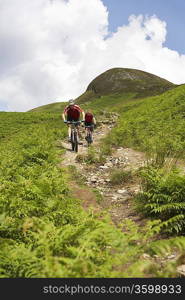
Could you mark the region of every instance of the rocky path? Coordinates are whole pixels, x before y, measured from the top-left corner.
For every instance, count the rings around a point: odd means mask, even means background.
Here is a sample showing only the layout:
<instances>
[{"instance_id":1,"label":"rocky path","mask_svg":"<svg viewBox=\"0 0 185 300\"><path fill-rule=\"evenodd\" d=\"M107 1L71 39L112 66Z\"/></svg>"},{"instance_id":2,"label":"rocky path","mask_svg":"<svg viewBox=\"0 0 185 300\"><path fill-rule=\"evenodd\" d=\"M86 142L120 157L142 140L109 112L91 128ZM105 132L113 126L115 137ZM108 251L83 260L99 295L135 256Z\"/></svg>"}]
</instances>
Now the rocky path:
<instances>
[{"instance_id":1,"label":"rocky path","mask_svg":"<svg viewBox=\"0 0 185 300\"><path fill-rule=\"evenodd\" d=\"M107 211L111 217L112 221L116 226L127 220L132 220L142 231L146 224L147 220L135 210L133 198L140 190L140 186L139 177L135 176L130 180L117 185L111 183L111 174L116 170L121 170L137 172L138 168L144 165L146 161L145 154L129 148L123 148L121 147L114 149L113 154L106 157L106 161L102 164L97 165L97 164L88 165L82 162L81 163L76 160L77 154L70 150L70 144L66 143L62 143L63 147L67 150L63 158L61 165L63 167L75 166L77 171L78 177L80 177L84 185L80 184L75 180L71 182L72 195L82 200L83 209L87 210L91 209L91 211L95 212ZM168 262L172 262L178 258L178 252L174 250L174 253L168 254L168 253L163 257L156 255L152 258L149 254L144 253L142 258L149 260L153 263L157 263L161 265L161 269ZM114 124L103 124L94 132L94 147L98 149L101 140L112 128ZM86 144L84 144L79 147L79 154L87 154L87 148ZM177 268L178 273L182 276L185 276L185 265L182 265ZM100 201L97 201L97 194L93 191L98 191L98 193L101 197ZM164 237L158 236L157 239L160 239ZM123 232L125 232L124 224L123 226Z\"/></svg>"},{"instance_id":2,"label":"rocky path","mask_svg":"<svg viewBox=\"0 0 185 300\"><path fill-rule=\"evenodd\" d=\"M129 219L142 226L144 221L142 217L135 211L132 198L140 190L140 185L137 179L132 180L128 182L117 185L113 185L110 178L113 171L118 169L127 171L131 170L132 171L137 169L144 164L145 157L143 153L127 148L121 148L114 149L113 155L107 156L105 164L99 165L95 164L89 165L85 163L80 163L76 160L77 154L71 151L69 143L62 142L62 144L66 151L61 165L66 167L71 165L76 167L77 171L83 176L85 187L81 187L74 182L72 183L75 196L79 198L83 201L83 205L85 209L92 207L95 210L105 210L109 212L114 223L118 224L124 220ZM94 133L94 142L93 146L97 148L99 145L101 139L107 135L114 125L115 124L103 124L97 128ZM82 155L87 153L87 146L85 142L84 144L79 146L79 153ZM97 203L95 195L94 190L98 191L99 195L101 195L101 201Z\"/></svg>"},{"instance_id":3,"label":"rocky path","mask_svg":"<svg viewBox=\"0 0 185 300\"><path fill-rule=\"evenodd\" d=\"M112 173L116 170L132 171L137 168L144 164L144 156L143 154L128 148L118 148L112 156L108 156L105 163L99 166L92 167L90 172L85 173L86 180L86 184L90 187L94 187L99 191L102 196L101 207L105 209L110 213L115 224L119 224L122 220L129 219L135 222L139 225L143 225L143 218L135 211L134 207L133 198L135 194L139 192L140 188L139 181L135 178L118 185L111 182L111 177Z\"/></svg>"}]
</instances>

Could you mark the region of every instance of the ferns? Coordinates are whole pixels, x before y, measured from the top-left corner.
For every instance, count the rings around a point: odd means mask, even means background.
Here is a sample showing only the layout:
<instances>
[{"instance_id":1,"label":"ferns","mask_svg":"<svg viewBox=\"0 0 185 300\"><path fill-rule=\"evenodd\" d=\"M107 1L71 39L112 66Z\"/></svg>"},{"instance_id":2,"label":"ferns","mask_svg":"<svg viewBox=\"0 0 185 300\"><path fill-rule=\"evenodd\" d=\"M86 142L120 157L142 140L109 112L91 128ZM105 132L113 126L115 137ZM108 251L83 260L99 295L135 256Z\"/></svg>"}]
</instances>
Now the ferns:
<instances>
[{"instance_id":1,"label":"ferns","mask_svg":"<svg viewBox=\"0 0 185 300\"><path fill-rule=\"evenodd\" d=\"M143 188L143 192L139 194L136 198L138 205L139 209L143 211L146 214L158 219L162 220L160 226L163 231L173 233L173 232L180 233L185 233L185 214L184 216L185 208L185 176L178 174L178 172L173 170L169 173L165 175L165 169L158 169L151 167L141 170L142 184Z\"/></svg>"},{"instance_id":2,"label":"ferns","mask_svg":"<svg viewBox=\"0 0 185 300\"><path fill-rule=\"evenodd\" d=\"M179 233L184 225L182 210L184 210L184 179L176 173L173 180L171 176L166 177L154 170L146 171L143 180L144 193L139 196L145 211L158 218L162 217L162 222L158 221L149 222L142 233L136 224L128 220L116 228L107 216L102 214L96 215L83 211L78 199L71 198L65 171L56 166L58 162L58 158L62 153L62 149L54 147L56 139L65 135L65 131L61 129L57 121L53 122L53 129L45 116L38 125L38 116L36 117L37 123L24 129L6 143L2 143L0 147L1 158L0 165L0 177L1 181L0 190L0 277L14 278L19 277L36 277L49 278L63 277L149 277L147 276L158 277L166 275L171 276L175 274L175 267L180 263L179 256L175 261L174 268L168 267L168 261L162 271L160 261L154 264L154 254L165 256L168 246L168 252L175 250L183 251L184 239L151 242L152 238L164 228L174 229L179 226ZM146 252L151 258L146 260L144 256Z\"/></svg>"}]
</instances>

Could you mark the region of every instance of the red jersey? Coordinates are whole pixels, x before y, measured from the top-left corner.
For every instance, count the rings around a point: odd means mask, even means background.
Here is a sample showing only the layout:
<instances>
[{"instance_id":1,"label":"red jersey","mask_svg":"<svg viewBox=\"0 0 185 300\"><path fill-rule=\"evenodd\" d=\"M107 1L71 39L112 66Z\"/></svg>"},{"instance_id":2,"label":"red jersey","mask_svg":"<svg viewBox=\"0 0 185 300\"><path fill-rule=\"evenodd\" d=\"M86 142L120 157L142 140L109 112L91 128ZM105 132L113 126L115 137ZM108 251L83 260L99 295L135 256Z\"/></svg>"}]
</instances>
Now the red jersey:
<instances>
[{"instance_id":1,"label":"red jersey","mask_svg":"<svg viewBox=\"0 0 185 300\"><path fill-rule=\"evenodd\" d=\"M79 119L81 111L82 112L84 111L77 105L75 104L71 106L67 106L64 110L64 114L65 112L69 118L70 116L70 118L75 120Z\"/></svg>"},{"instance_id":2,"label":"red jersey","mask_svg":"<svg viewBox=\"0 0 185 300\"><path fill-rule=\"evenodd\" d=\"M93 115L92 114L87 112L85 115L85 122L92 123L93 121Z\"/></svg>"}]
</instances>

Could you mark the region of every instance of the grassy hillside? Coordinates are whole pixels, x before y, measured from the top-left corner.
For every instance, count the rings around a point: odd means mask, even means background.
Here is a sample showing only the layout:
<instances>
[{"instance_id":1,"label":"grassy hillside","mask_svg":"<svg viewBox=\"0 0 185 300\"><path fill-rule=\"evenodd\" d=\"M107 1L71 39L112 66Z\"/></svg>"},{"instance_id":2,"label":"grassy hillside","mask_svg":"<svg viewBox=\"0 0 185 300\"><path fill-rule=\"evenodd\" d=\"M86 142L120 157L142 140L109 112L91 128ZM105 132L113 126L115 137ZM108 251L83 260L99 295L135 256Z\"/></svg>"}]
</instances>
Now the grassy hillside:
<instances>
[{"instance_id":1,"label":"grassy hillside","mask_svg":"<svg viewBox=\"0 0 185 300\"><path fill-rule=\"evenodd\" d=\"M173 269L170 262L165 261L162 267L160 263L150 260L146 260L143 254L152 253L162 257L166 255L166 246L169 254L175 248L181 251L184 246L184 240L179 237L160 243L150 242L151 237L155 232L152 223L148 224L143 232L139 232L137 227L131 222L125 222L125 235L120 229L115 227L107 215L100 217L84 211L79 200L72 197L66 171L58 166L63 152L58 141L64 138L66 131L57 114L31 113L7 113L9 124L13 124L15 131L10 130L2 140L0 151L1 158L0 165L0 252L0 277L14 278L19 277L146 277L159 277L163 276L172 277L176 276L176 266L180 261L173 262ZM5 131L1 122L1 131ZM22 117L22 124L19 123Z\"/></svg>"},{"instance_id":2,"label":"grassy hillside","mask_svg":"<svg viewBox=\"0 0 185 300\"><path fill-rule=\"evenodd\" d=\"M136 105L130 104L123 106L118 125L110 134L109 141L111 138L112 144L125 146L126 147L133 147L140 150L155 153L162 159L163 156L184 156L185 144L185 87L183 84L182 86L157 96L144 99Z\"/></svg>"},{"instance_id":3,"label":"grassy hillside","mask_svg":"<svg viewBox=\"0 0 185 300\"><path fill-rule=\"evenodd\" d=\"M82 104L85 110L92 109L97 115L104 111L109 112L116 111L120 114L119 122L104 142L108 147L118 146L129 147L145 151L152 157L152 163L139 170L137 174L141 181L141 191L135 198L137 209L151 219L142 231L130 220L125 220L121 226L116 227L104 212L97 214L83 210L79 199L74 198L71 188L68 171L59 166L64 152L60 142L66 136L67 130L60 118L65 103L55 103L37 108L28 113L0 113L0 157L0 277L113 277L178 277L177 266L183 264L185 243L185 219L184 215L185 177L176 170L164 167L166 158L173 157L184 157L185 141L185 86L181 86L154 97L137 99L138 91L133 89L128 91L107 94L94 97L94 92L88 88L88 96ZM165 257L175 253L179 253L176 260L170 261ZM159 233L168 235L167 239L158 240L155 235Z\"/></svg>"},{"instance_id":4,"label":"grassy hillside","mask_svg":"<svg viewBox=\"0 0 185 300\"><path fill-rule=\"evenodd\" d=\"M78 103L83 103L87 101L93 101L97 98L106 95L117 95L125 97L125 95L130 94L135 98L143 98L148 96L160 94L170 89L172 89L177 86L164 79L149 73L142 71L134 69L120 68L113 68L101 74L97 77L89 84L85 93L80 96L77 100Z\"/></svg>"},{"instance_id":5,"label":"grassy hillside","mask_svg":"<svg viewBox=\"0 0 185 300\"><path fill-rule=\"evenodd\" d=\"M131 103L122 107L120 111L120 118L117 126L113 129L104 142L110 148L117 146L129 147L143 151L148 155L148 163L142 168L138 174L141 181L141 191L136 198L136 205L141 213L148 217L149 215L152 219L161 220L158 229L162 232L167 232L171 234L185 234L185 174L184 162L185 160L185 85L182 86L157 96L144 99L134 105ZM176 168L176 164L180 158L180 171Z\"/></svg>"},{"instance_id":6,"label":"grassy hillside","mask_svg":"<svg viewBox=\"0 0 185 300\"><path fill-rule=\"evenodd\" d=\"M10 137L19 132L23 131L29 127L30 126L38 125L39 126L47 123L51 125L51 127L53 127L54 123L55 125L57 120L61 127L62 123L60 118L60 114L58 113L43 112L38 114L30 112L25 113L19 112L0 112L0 140L6 139L10 139Z\"/></svg>"},{"instance_id":7,"label":"grassy hillside","mask_svg":"<svg viewBox=\"0 0 185 300\"><path fill-rule=\"evenodd\" d=\"M115 68L107 71L101 74L92 81L88 86L86 91L80 96L76 99L76 103L77 103L83 106L83 104L85 109L90 107L97 112L102 109L114 110L118 110L125 102L132 101L139 98L144 98L148 96L160 94L170 89L177 87L178 86L164 79L149 73L142 71L134 69L120 68ZM61 112L64 108L67 103L61 102L57 102L35 108L30 111L45 112Z\"/></svg>"},{"instance_id":8,"label":"grassy hillside","mask_svg":"<svg viewBox=\"0 0 185 300\"><path fill-rule=\"evenodd\" d=\"M55 102L57 103L53 103L41 106L35 108L30 110L30 112L60 112L58 113L62 112L67 103L65 102Z\"/></svg>"}]
</instances>

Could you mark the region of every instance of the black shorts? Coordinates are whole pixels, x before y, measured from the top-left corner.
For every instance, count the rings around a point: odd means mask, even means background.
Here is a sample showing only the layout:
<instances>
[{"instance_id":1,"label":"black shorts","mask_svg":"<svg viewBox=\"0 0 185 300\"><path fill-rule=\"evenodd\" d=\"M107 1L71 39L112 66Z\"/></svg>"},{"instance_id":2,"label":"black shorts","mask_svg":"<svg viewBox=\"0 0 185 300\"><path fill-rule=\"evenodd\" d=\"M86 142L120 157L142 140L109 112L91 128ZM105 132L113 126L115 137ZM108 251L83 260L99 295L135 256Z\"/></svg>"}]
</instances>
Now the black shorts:
<instances>
[{"instance_id":1,"label":"black shorts","mask_svg":"<svg viewBox=\"0 0 185 300\"><path fill-rule=\"evenodd\" d=\"M84 123L86 128L88 125L88 127L91 126L91 128L90 128L92 132L94 128L94 123L90 122L86 122Z\"/></svg>"},{"instance_id":2,"label":"black shorts","mask_svg":"<svg viewBox=\"0 0 185 300\"><path fill-rule=\"evenodd\" d=\"M71 122L69 121L75 121L75 122L79 121L79 118L77 118L77 119L70 116L67 116L67 121Z\"/></svg>"}]
</instances>

